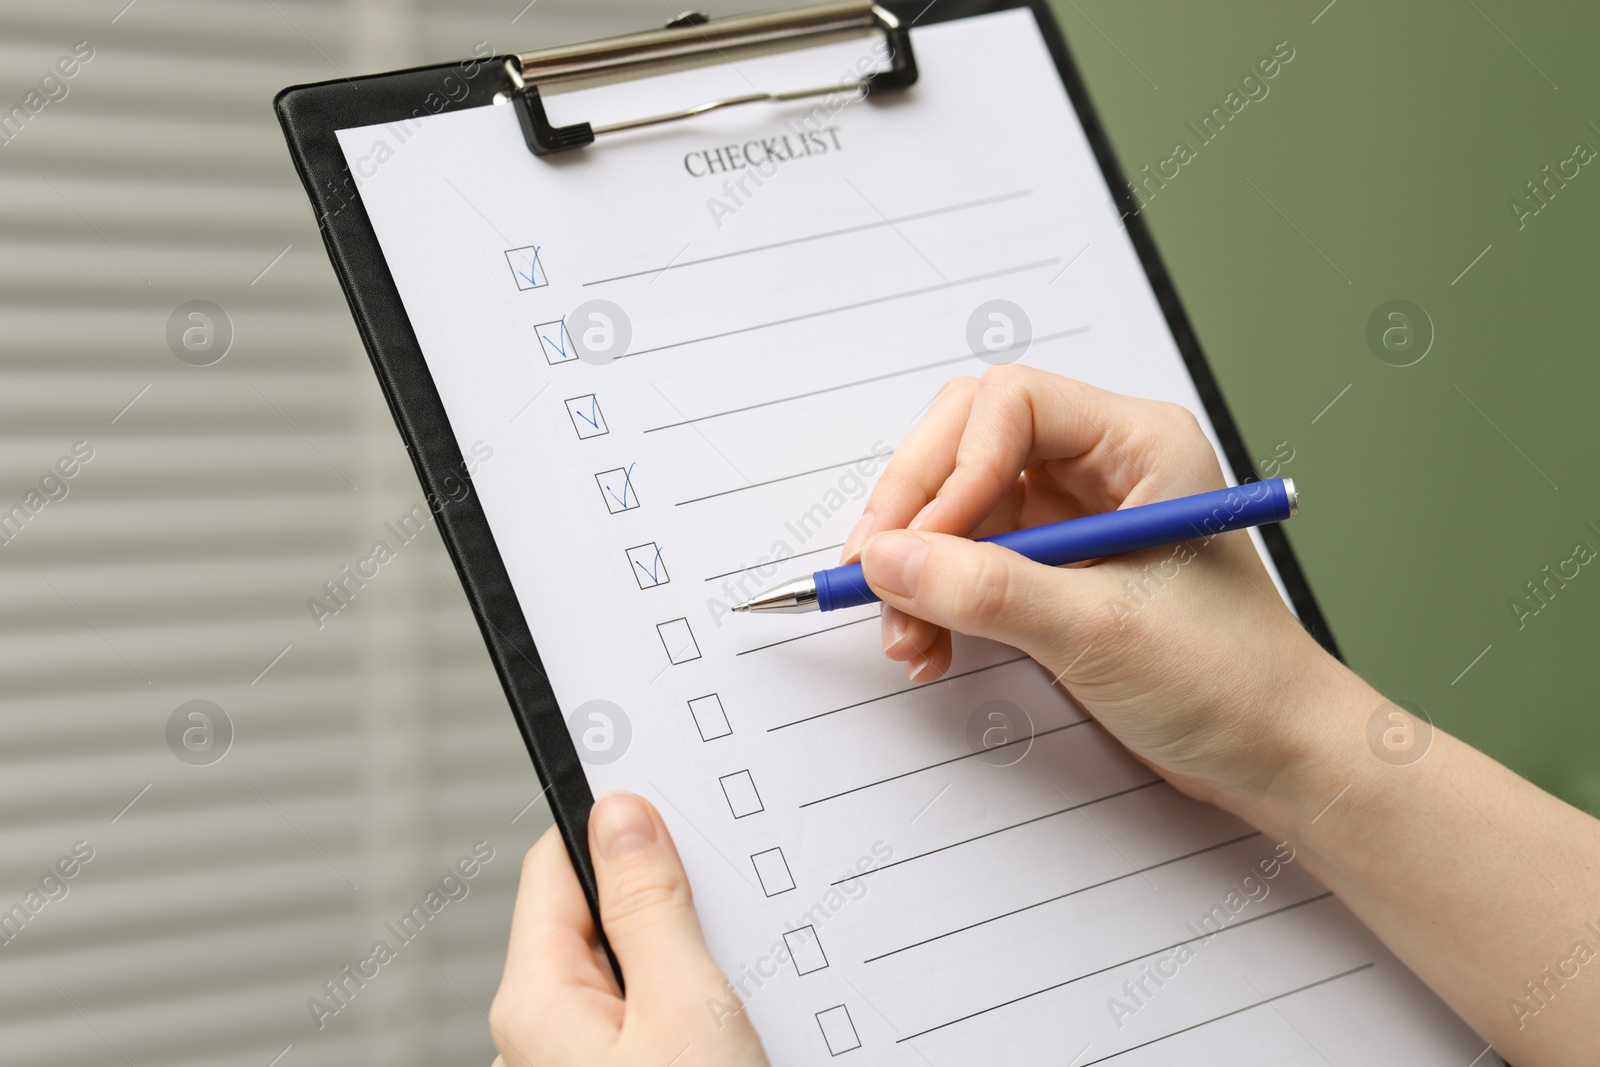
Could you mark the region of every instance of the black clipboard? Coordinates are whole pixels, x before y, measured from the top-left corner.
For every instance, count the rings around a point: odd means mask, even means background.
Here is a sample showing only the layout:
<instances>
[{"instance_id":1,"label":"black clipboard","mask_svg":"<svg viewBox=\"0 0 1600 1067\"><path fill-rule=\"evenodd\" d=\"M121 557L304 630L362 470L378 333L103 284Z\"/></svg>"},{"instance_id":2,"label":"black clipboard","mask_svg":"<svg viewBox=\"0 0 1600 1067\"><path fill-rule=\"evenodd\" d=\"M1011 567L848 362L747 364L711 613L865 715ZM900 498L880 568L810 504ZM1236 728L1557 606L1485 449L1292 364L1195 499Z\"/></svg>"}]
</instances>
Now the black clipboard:
<instances>
[{"instance_id":1,"label":"black clipboard","mask_svg":"<svg viewBox=\"0 0 1600 1067\"><path fill-rule=\"evenodd\" d=\"M637 126L694 118L692 112L653 116L611 127L552 126L545 118L538 87L582 76L632 77L658 72L694 50L722 55L743 40L768 51L817 43L850 27L876 29L887 35L892 66L857 87L865 93L906 91L918 78L908 29L1016 8L1032 10L1189 372L1219 438L1234 476L1242 483L1259 477L1104 131L1059 26L1044 0L886 0L882 3L834 3L710 23L699 15L681 16L664 30L514 56L478 55L458 62L289 88L277 94L275 108L300 178L308 192L328 254L459 576L599 927L596 885L587 845L587 819L594 799L520 606L424 357L335 134L344 128L396 122L504 101L516 106L528 148L538 156L567 151L604 151L603 136ZM1310 634L1335 657L1339 651L1281 527L1259 528L1295 609ZM760 93L710 103L699 111L772 99ZM982 129L959 132L980 141Z\"/></svg>"}]
</instances>

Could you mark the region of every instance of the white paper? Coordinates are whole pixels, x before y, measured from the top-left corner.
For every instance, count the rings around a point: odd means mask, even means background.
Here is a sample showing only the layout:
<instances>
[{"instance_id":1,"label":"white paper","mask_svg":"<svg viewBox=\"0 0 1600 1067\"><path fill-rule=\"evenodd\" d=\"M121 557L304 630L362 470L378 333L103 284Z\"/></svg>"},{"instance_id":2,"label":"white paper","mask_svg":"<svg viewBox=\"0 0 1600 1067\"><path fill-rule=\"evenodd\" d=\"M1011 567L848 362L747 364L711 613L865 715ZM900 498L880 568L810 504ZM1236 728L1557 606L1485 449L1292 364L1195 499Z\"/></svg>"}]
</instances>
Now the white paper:
<instances>
[{"instance_id":1,"label":"white paper","mask_svg":"<svg viewBox=\"0 0 1600 1067\"><path fill-rule=\"evenodd\" d=\"M968 347L968 319L983 302L1004 298L1026 309L1035 339L1021 361L1115 390L1202 408L1030 13L1020 10L914 30L922 81L901 96L744 107L620 136L557 158L531 156L506 105L339 133L561 706L583 713L574 730L593 790L634 789L658 804L688 865L711 950L740 991L776 1065L849 1057L856 1063L1463 1065L1483 1046L1306 873L1233 817L1183 798L1130 758L1031 662L994 643L960 639L949 679L915 688L880 654L876 607L802 618L731 616L729 605L774 582L832 564L868 488L943 380L986 369ZM844 79L868 45L855 43L714 67L553 98L556 121L629 118L734 93ZM595 298L622 308L632 329L626 356L604 365L572 358L584 332L606 324L574 313ZM786 162L703 176L720 147L749 144ZM1018 727L1021 709L1034 739L987 749L984 730Z\"/></svg>"}]
</instances>

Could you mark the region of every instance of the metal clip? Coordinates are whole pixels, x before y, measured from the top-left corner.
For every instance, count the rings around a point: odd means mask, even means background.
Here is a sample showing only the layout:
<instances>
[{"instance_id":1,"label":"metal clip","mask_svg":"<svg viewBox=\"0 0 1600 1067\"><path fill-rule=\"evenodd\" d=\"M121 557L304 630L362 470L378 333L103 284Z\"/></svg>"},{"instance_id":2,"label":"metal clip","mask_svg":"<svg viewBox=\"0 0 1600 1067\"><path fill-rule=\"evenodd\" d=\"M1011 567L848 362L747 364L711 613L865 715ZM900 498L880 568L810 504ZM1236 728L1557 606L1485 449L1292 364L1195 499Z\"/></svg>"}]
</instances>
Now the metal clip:
<instances>
[{"instance_id":1,"label":"metal clip","mask_svg":"<svg viewBox=\"0 0 1600 1067\"><path fill-rule=\"evenodd\" d=\"M602 135L683 120L725 108L760 102L778 103L837 93L857 93L861 97L880 91L907 88L916 82L918 73L907 29L893 13L868 0L853 0L712 21L698 11L681 15L661 30L524 53L508 58L505 67L513 89L510 96L530 151L541 156L586 146ZM539 90L543 86L593 79L622 80L660 72L663 67L677 68L726 61L730 52L770 51L804 47L876 32L886 35L890 68L863 78L813 88L780 92L754 92L713 100L682 109L596 127L586 122L557 127L550 122Z\"/></svg>"}]
</instances>

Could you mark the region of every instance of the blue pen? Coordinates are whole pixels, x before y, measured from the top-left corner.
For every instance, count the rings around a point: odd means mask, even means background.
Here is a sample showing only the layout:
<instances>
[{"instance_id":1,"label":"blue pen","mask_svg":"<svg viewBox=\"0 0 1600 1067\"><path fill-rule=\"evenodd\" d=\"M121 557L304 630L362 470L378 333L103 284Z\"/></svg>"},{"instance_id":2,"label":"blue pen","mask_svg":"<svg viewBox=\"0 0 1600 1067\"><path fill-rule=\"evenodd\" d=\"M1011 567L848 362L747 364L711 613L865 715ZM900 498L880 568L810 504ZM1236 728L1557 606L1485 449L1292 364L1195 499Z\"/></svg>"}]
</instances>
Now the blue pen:
<instances>
[{"instance_id":1,"label":"blue pen","mask_svg":"<svg viewBox=\"0 0 1600 1067\"><path fill-rule=\"evenodd\" d=\"M1130 552L1286 520L1298 513L1299 497L1292 479L1274 479L1002 534L980 540L1007 548L1031 560L1055 567ZM826 570L781 585L734 607L734 611L760 613L796 613L838 610L879 601L865 580L862 565L858 563Z\"/></svg>"}]
</instances>

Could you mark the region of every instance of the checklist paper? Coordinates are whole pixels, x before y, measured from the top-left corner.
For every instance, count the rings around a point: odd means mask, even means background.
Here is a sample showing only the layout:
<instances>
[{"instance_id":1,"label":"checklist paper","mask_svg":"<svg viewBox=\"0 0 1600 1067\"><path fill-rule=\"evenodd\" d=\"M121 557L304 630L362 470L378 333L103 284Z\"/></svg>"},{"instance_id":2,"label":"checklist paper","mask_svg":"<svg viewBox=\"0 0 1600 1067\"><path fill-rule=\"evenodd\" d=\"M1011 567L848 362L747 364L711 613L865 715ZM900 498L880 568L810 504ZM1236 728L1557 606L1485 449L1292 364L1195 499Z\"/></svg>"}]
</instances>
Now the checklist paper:
<instances>
[{"instance_id":1,"label":"checklist paper","mask_svg":"<svg viewBox=\"0 0 1600 1067\"><path fill-rule=\"evenodd\" d=\"M867 492L945 379L1011 360L1205 413L1031 14L1023 9L914 29L922 80L906 94L741 107L612 137L555 158L529 154L510 106L487 106L338 134L462 452L484 456L472 478L593 791L635 790L658 805L685 859L710 947L734 988L704 1006L714 1020L744 1004L775 1064L1034 1065L1323 1064L1465 1067L1483 1046L1275 841L1175 791L1125 754L1039 666L1006 646L959 637L948 677L918 686L881 655L876 605L815 616L734 616L730 606L771 584L833 564ZM864 39L549 97L554 121L617 121L734 94L846 80L874 43Z\"/></svg>"}]
</instances>

